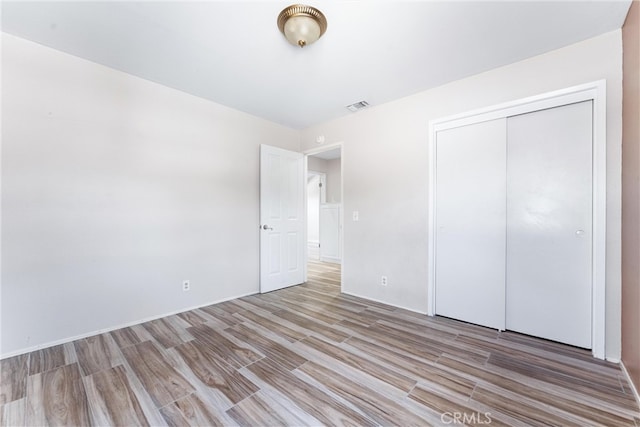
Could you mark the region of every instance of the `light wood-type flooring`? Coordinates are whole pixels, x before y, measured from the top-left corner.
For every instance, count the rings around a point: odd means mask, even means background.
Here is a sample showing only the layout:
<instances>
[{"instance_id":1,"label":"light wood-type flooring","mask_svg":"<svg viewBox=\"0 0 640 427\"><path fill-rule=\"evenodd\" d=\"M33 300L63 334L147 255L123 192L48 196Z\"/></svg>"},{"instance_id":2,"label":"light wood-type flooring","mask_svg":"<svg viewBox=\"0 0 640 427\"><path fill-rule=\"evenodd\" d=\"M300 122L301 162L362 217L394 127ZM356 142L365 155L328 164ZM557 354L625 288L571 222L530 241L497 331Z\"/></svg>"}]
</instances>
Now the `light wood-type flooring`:
<instances>
[{"instance_id":1,"label":"light wood-type flooring","mask_svg":"<svg viewBox=\"0 0 640 427\"><path fill-rule=\"evenodd\" d=\"M367 426L485 425L640 426L638 406L619 366L592 358L590 352L509 332L503 333L442 318L433 318L339 293L339 265L312 263L307 284L266 294L250 296L18 356L1 361L0 419L3 425L115 425L174 425L309 426L332 425Z\"/></svg>"}]
</instances>

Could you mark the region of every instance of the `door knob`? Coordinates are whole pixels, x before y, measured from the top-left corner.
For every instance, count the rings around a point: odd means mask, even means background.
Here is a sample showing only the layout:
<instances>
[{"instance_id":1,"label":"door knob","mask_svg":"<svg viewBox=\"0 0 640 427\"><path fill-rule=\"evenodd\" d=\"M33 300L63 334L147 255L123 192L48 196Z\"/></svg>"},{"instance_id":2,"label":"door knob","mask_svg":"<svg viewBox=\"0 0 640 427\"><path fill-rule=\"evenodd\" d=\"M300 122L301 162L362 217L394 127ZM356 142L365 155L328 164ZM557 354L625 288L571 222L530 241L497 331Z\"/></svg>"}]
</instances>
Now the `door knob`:
<instances>
[{"instance_id":1,"label":"door knob","mask_svg":"<svg viewBox=\"0 0 640 427\"><path fill-rule=\"evenodd\" d=\"M575 232L576 236L580 236L579 237L583 235L585 233L584 230L578 230Z\"/></svg>"},{"instance_id":2,"label":"door knob","mask_svg":"<svg viewBox=\"0 0 640 427\"><path fill-rule=\"evenodd\" d=\"M265 230L273 230L273 228L268 226L268 224L267 226L266 224L261 227Z\"/></svg>"}]
</instances>

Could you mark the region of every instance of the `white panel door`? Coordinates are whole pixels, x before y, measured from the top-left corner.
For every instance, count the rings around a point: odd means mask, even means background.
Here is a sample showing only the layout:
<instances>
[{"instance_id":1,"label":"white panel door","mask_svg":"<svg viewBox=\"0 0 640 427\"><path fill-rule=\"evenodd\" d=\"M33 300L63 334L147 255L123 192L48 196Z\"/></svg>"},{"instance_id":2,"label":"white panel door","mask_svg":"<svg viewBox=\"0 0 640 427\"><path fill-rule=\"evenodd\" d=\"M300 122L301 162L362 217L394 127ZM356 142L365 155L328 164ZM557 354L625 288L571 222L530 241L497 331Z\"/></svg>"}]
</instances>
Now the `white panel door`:
<instances>
[{"instance_id":1,"label":"white panel door","mask_svg":"<svg viewBox=\"0 0 640 427\"><path fill-rule=\"evenodd\" d=\"M261 145L260 157L260 291L263 293L302 283L304 278L304 251L306 247L304 240L304 231L305 223L303 218L304 186L303 154L265 145Z\"/></svg>"},{"instance_id":2,"label":"white panel door","mask_svg":"<svg viewBox=\"0 0 640 427\"><path fill-rule=\"evenodd\" d=\"M508 118L507 197L507 253L506 328L512 330L585 348L591 348L592 306L591 264L592 250L592 101L584 102L543 110Z\"/></svg>"},{"instance_id":3,"label":"white panel door","mask_svg":"<svg viewBox=\"0 0 640 427\"><path fill-rule=\"evenodd\" d=\"M324 261L337 263L341 263L341 243L340 204L320 204L320 259Z\"/></svg>"},{"instance_id":4,"label":"white panel door","mask_svg":"<svg viewBox=\"0 0 640 427\"><path fill-rule=\"evenodd\" d=\"M506 180L506 119L500 119L437 132L436 140L436 256L435 277L436 293L435 298L436 314L498 329L504 329L505 281L505 233L506 209L505 202Z\"/></svg>"}]
</instances>

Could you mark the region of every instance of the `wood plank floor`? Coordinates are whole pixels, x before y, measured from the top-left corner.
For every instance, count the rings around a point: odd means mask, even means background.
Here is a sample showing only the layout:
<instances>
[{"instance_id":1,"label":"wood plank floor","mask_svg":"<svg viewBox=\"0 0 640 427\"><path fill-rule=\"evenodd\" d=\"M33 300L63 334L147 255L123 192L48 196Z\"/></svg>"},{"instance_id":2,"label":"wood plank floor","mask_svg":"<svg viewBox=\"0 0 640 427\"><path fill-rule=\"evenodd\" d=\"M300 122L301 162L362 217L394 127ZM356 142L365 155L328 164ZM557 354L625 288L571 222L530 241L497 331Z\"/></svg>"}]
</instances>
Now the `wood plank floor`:
<instances>
[{"instance_id":1,"label":"wood plank floor","mask_svg":"<svg viewBox=\"0 0 640 427\"><path fill-rule=\"evenodd\" d=\"M294 426L342 425L359 426L491 425L624 426L640 427L640 415L630 387L617 365L593 359L589 352L509 332L503 333L442 318L432 318L340 293L340 266L311 262L308 283L263 295L253 295L1 361L0 419L3 426L86 425L185 425Z\"/></svg>"}]
</instances>

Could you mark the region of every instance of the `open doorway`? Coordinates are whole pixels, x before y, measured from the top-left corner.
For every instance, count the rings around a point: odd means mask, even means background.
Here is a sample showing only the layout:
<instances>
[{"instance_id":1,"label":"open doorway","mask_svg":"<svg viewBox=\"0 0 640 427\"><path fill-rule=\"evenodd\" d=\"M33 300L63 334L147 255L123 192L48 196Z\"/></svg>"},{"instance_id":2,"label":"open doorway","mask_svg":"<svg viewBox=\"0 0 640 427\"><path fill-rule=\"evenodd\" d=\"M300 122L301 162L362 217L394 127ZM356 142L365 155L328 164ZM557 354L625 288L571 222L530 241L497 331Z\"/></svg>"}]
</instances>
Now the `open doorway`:
<instances>
[{"instance_id":1,"label":"open doorway","mask_svg":"<svg viewBox=\"0 0 640 427\"><path fill-rule=\"evenodd\" d=\"M341 291L341 280L343 240L342 187L342 152L341 145L315 150L307 155L307 174L306 178L307 186L307 282L317 285L320 290L329 293Z\"/></svg>"},{"instance_id":2,"label":"open doorway","mask_svg":"<svg viewBox=\"0 0 640 427\"><path fill-rule=\"evenodd\" d=\"M311 260L320 261L320 209L326 202L326 173L313 170L310 167L307 172L307 259Z\"/></svg>"}]
</instances>

